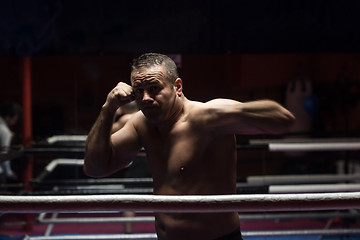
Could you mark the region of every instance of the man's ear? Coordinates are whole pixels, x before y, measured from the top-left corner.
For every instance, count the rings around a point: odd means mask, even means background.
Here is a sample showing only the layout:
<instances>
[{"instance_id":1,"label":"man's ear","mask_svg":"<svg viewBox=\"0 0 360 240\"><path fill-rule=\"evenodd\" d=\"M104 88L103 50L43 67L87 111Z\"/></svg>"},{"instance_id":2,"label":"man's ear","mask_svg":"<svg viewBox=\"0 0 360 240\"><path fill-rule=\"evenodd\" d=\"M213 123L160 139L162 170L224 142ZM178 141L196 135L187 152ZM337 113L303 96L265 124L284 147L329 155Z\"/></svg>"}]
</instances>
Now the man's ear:
<instances>
[{"instance_id":1,"label":"man's ear","mask_svg":"<svg viewBox=\"0 0 360 240\"><path fill-rule=\"evenodd\" d=\"M178 96L181 96L183 91L182 79L181 78L177 78L174 83L174 87Z\"/></svg>"}]
</instances>

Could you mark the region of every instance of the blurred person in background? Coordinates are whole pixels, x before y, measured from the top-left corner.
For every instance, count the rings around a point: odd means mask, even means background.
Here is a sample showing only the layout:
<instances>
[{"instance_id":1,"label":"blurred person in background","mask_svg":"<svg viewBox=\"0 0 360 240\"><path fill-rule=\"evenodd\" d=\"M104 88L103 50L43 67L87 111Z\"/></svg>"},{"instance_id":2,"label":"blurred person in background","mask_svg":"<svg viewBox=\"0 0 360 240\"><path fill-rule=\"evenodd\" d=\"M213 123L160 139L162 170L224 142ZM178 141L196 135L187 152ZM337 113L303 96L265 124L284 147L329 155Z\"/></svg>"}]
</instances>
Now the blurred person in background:
<instances>
[{"instance_id":1,"label":"blurred person in background","mask_svg":"<svg viewBox=\"0 0 360 240\"><path fill-rule=\"evenodd\" d=\"M22 113L22 107L15 102L7 101L0 104L0 153L2 154L7 153L11 145L14 134L11 130L17 123ZM5 183L9 180L16 180L18 175L14 172L11 167L10 160L0 161L0 178L1 183Z\"/></svg>"}]
</instances>

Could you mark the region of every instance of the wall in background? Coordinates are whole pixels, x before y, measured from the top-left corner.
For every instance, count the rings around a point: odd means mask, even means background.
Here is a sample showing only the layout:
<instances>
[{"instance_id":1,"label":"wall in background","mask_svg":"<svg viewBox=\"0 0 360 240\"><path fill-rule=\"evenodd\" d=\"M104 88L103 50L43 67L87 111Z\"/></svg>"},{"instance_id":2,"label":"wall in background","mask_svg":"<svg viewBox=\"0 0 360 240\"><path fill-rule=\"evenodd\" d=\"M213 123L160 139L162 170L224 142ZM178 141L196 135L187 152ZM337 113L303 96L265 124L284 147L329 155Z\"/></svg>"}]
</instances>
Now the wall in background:
<instances>
[{"instance_id":1,"label":"wall in background","mask_svg":"<svg viewBox=\"0 0 360 240\"><path fill-rule=\"evenodd\" d=\"M285 104L287 86L293 79L310 79L312 86L312 110L316 109L316 114L312 117L318 121L316 125L323 129L314 129L322 132L333 131L349 135L360 132L360 108L359 104L360 92L360 54L223 54L221 55L182 55L181 60L180 74L184 83L184 92L189 99L203 101L218 97L233 98L242 101L247 101L262 98L270 98ZM129 65L133 55L120 55L118 56L82 56L32 57L33 122L35 139L57 134L86 134L94 121L109 91L120 81L129 82ZM20 58L16 57L0 58L0 75L1 79L0 100L12 99L21 103L21 93L22 89L20 75L21 69Z\"/></svg>"}]
</instances>

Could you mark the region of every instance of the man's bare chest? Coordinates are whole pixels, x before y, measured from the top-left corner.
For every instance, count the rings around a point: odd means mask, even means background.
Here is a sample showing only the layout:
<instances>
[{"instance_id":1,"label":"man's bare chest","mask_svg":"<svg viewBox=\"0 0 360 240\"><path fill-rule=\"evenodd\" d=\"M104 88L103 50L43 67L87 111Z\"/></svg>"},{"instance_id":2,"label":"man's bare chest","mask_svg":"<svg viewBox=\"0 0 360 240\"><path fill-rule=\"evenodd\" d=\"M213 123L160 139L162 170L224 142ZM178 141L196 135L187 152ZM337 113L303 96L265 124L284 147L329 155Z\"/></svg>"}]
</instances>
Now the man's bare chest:
<instances>
[{"instance_id":1,"label":"man's bare chest","mask_svg":"<svg viewBox=\"0 0 360 240\"><path fill-rule=\"evenodd\" d=\"M164 134L155 129L151 129L143 136L143 144L146 151L149 163L152 167L153 171L158 172L170 174L175 174L179 171L186 169L197 164L202 158L207 149L208 143L210 140L209 135L197 131L184 124L185 125L179 126Z\"/></svg>"}]
</instances>

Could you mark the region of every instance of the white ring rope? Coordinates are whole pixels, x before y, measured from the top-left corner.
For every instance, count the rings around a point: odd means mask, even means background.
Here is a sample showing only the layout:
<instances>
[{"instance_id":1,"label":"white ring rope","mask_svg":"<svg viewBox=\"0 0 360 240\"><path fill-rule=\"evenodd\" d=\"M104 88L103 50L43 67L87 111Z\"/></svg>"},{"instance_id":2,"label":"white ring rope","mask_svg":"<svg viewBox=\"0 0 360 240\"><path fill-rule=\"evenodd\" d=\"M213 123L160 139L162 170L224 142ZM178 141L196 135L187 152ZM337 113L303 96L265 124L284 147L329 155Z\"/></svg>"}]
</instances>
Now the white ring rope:
<instances>
[{"instance_id":1,"label":"white ring rope","mask_svg":"<svg viewBox=\"0 0 360 240\"><path fill-rule=\"evenodd\" d=\"M344 212L336 210L337 211L297 212L273 213L250 213L238 214L239 218L242 222L247 221L279 220L298 219L326 219L333 218L356 219L360 217L360 213L356 210L352 210ZM156 220L154 216L146 216L124 217L84 217L83 215L76 217L54 217L54 215L58 213L52 213L52 216L44 217L49 213L40 213L37 219L37 222L43 224L57 224L80 223L143 223L152 223Z\"/></svg>"},{"instance_id":2,"label":"white ring rope","mask_svg":"<svg viewBox=\"0 0 360 240\"><path fill-rule=\"evenodd\" d=\"M131 234L95 234L89 235L91 234L81 235L70 235L48 236L37 236L25 238L24 240L108 240L135 239L146 240L144 239L152 240L156 240L158 236L154 233L133 233Z\"/></svg>"},{"instance_id":3,"label":"white ring rope","mask_svg":"<svg viewBox=\"0 0 360 240\"><path fill-rule=\"evenodd\" d=\"M256 139L250 140L250 145L268 144L269 151L330 151L353 150L360 150L360 138L320 138L298 139L288 139ZM85 142L87 138L87 135L57 135L46 139L49 144L54 144L60 142L71 142L75 141L80 142Z\"/></svg>"},{"instance_id":4,"label":"white ring rope","mask_svg":"<svg viewBox=\"0 0 360 240\"><path fill-rule=\"evenodd\" d=\"M296 152L305 151L327 151L356 150L360 150L360 143L350 142L346 143L342 143L340 142L338 143L269 143L269 151L298 151Z\"/></svg>"},{"instance_id":5,"label":"white ring rope","mask_svg":"<svg viewBox=\"0 0 360 240\"><path fill-rule=\"evenodd\" d=\"M243 237L253 237L286 236L295 236L318 235L338 235L342 236L347 235L360 235L360 229L305 229L303 230L287 230L249 231L243 231L242 233ZM147 239L156 240L158 236L154 233L135 233L131 234L96 234L88 235L90 234L82 235L70 235L48 236L40 236L28 237L24 240L90 240L94 239L99 240L106 240L135 239L139 239L143 240Z\"/></svg>"},{"instance_id":6,"label":"white ring rope","mask_svg":"<svg viewBox=\"0 0 360 240\"><path fill-rule=\"evenodd\" d=\"M250 140L250 145L254 145L254 146L263 144L268 145L269 151L294 151L298 152L305 151L355 151L360 150L360 138L319 138L297 139L292 139L289 138L285 139L258 139Z\"/></svg>"},{"instance_id":7,"label":"white ring rope","mask_svg":"<svg viewBox=\"0 0 360 240\"><path fill-rule=\"evenodd\" d=\"M47 138L47 142L50 144L54 144L60 142L73 142L71 141L85 142L87 138L87 135L58 135L54 136Z\"/></svg>"},{"instance_id":8,"label":"white ring rope","mask_svg":"<svg viewBox=\"0 0 360 240\"><path fill-rule=\"evenodd\" d=\"M285 184L289 184L312 183L331 183L335 182L356 181L360 181L360 174L310 174L308 175L278 175L256 176L249 176L246 180L249 185L266 185Z\"/></svg>"},{"instance_id":9,"label":"white ring rope","mask_svg":"<svg viewBox=\"0 0 360 240\"><path fill-rule=\"evenodd\" d=\"M273 194L292 193L321 193L348 192L359 192L360 190L360 184L359 184L353 183L355 184L315 184L293 185L270 185L269 188L269 193Z\"/></svg>"},{"instance_id":10,"label":"white ring rope","mask_svg":"<svg viewBox=\"0 0 360 240\"><path fill-rule=\"evenodd\" d=\"M273 194L233 195L201 195L189 196L191 195L179 196L149 195L100 195L44 196L0 196L0 212L16 212L20 213L37 212L71 212L94 211L124 211L128 210L150 212L234 212L232 211L247 212L294 211L323 210L339 210L360 208L360 192L353 192L349 193L329 193L307 194L283 194L277 195Z\"/></svg>"}]
</instances>

